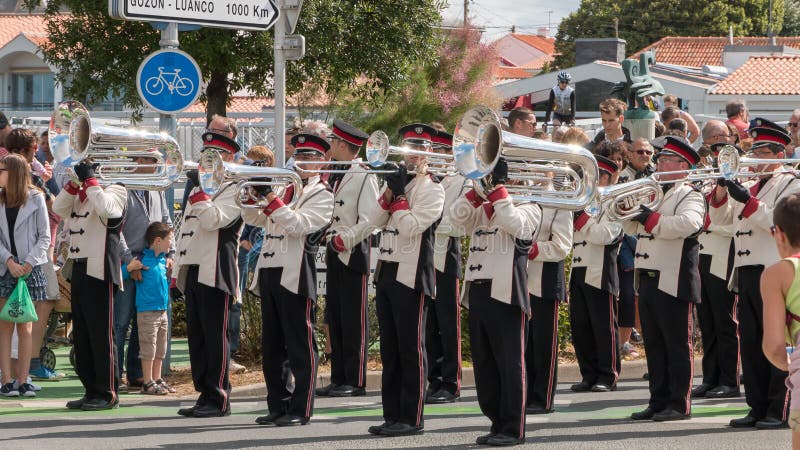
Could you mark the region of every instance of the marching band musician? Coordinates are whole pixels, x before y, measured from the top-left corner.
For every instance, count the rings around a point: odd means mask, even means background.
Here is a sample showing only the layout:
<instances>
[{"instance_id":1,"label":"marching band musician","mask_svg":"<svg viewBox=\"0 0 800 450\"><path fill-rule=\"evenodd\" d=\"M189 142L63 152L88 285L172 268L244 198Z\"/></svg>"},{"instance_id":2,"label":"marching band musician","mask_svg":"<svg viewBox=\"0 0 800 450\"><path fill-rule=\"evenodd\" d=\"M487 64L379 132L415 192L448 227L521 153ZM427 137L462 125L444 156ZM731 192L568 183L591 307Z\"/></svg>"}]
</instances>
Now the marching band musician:
<instances>
[{"instance_id":1,"label":"marching band musician","mask_svg":"<svg viewBox=\"0 0 800 450\"><path fill-rule=\"evenodd\" d=\"M582 379L572 390L604 392L615 389L621 367L619 350L616 302L620 287L617 266L617 257L624 234L621 223L609 220L605 212L594 218L585 211L575 212L573 254L570 281L570 321L573 343ZM605 157L595 154L600 172L598 186L607 186L611 184L612 177L618 170L618 164Z\"/></svg>"},{"instance_id":2,"label":"marching band musician","mask_svg":"<svg viewBox=\"0 0 800 450\"><path fill-rule=\"evenodd\" d=\"M572 248L573 232L572 213L567 210L542 207L541 224L533 233L533 241L528 257L528 289L531 307L531 315L525 355L527 380L528 384L526 406L526 414L544 414L552 412L554 396L557 382L558 342L558 307L560 302L566 300L566 283L564 261Z\"/></svg>"},{"instance_id":3,"label":"marching band musician","mask_svg":"<svg viewBox=\"0 0 800 450\"><path fill-rule=\"evenodd\" d=\"M294 194L294 185L289 185L279 197L268 185L254 187L269 204L262 209L244 207L242 215L248 224L264 228L264 237L251 288L261 298L262 320L262 363L267 390L268 415L256 418L256 423L264 425L291 426L307 424L313 412L314 390L317 366L317 349L314 328L314 308L317 292L315 257L321 240L332 219L334 208L332 191L313 171L321 168L330 145L325 139L312 134L298 134L292 138L296 163L319 161L319 166L303 165L299 174L303 180L302 194L293 206L287 206ZM284 361L288 358L295 381L294 392L289 392L282 377Z\"/></svg>"},{"instance_id":4,"label":"marching band musician","mask_svg":"<svg viewBox=\"0 0 800 450\"><path fill-rule=\"evenodd\" d=\"M501 446L521 444L525 438L526 377L525 350L531 308L528 296L528 274L526 270L532 237L542 218L541 207L532 203L515 204L505 188L508 177L508 166L505 158L500 157L492 172L485 200L473 188L454 203L449 212L452 223L463 227L471 234L470 249L465 276L465 289L462 302L469 310L470 338L478 399L481 410L491 421L490 433L477 438L476 444Z\"/></svg>"},{"instance_id":5,"label":"marching band musician","mask_svg":"<svg viewBox=\"0 0 800 450\"><path fill-rule=\"evenodd\" d=\"M239 239L243 224L235 199L238 194L235 183L229 182L222 185L213 198L201 190L197 170L190 170L186 175L196 186L190 192L182 224L176 238L177 256L175 261L177 285L186 298L187 330L193 385L200 394L194 406L180 409L177 414L187 417L217 417L230 415L230 404L228 315L231 304L238 294L239 278L237 262ZM203 136L204 151L218 151L223 162L231 162L240 148L235 141L223 135L213 132L205 132Z\"/></svg>"},{"instance_id":6,"label":"marching band musician","mask_svg":"<svg viewBox=\"0 0 800 450\"><path fill-rule=\"evenodd\" d=\"M117 391L120 378L115 366L113 336L113 305L114 293L122 284L121 261L121 228L127 197L126 188L119 184L101 187L95 176L96 164L82 162L74 167L75 178L66 184L54 201L53 212L68 220L69 244L69 257L73 262L71 277L71 291L76 371L85 390L84 396L80 399L67 402L67 408L91 411L115 408L119 402Z\"/></svg>"},{"instance_id":7,"label":"marching band musician","mask_svg":"<svg viewBox=\"0 0 800 450\"><path fill-rule=\"evenodd\" d=\"M333 397L358 396L365 395L368 336L367 304L368 296L367 281L370 271L370 250L369 237L373 229L368 220L370 210L376 207L378 196L378 183L375 175L348 169L364 167L357 164L336 164L336 161L358 161L359 148L370 136L340 119L333 122L333 135L330 152L332 169L348 170L348 173L333 173L327 181L334 193L334 210L326 254L327 286L325 307L329 325L332 352L331 357L331 385L317 390L317 395L329 395Z\"/></svg>"},{"instance_id":8,"label":"marching band musician","mask_svg":"<svg viewBox=\"0 0 800 450\"><path fill-rule=\"evenodd\" d=\"M639 311L642 324L649 379L650 400L646 409L632 414L631 419L665 421L687 419L691 416L691 389L693 366L692 304L700 301L700 282L698 270L699 246L696 236L702 228L705 215L705 204L702 194L693 186L685 181L686 173L659 176L659 181L673 181L662 186L665 193L661 204L654 210L641 206L642 211L625 225L628 233L637 235L638 239L635 254L635 273L639 297ZM656 173L687 170L699 162L699 154L682 139L667 135L665 146L657 157Z\"/></svg>"},{"instance_id":9,"label":"marching band musician","mask_svg":"<svg viewBox=\"0 0 800 450\"><path fill-rule=\"evenodd\" d=\"M702 232L698 237L700 248L699 266L701 281L701 302L697 305L698 320L702 337L703 353L702 366L703 382L692 390L692 397L721 398L736 397L741 396L739 382L739 338L736 317L736 294L728 289L728 281L733 270L734 252L732 239L735 231L735 224L722 225L712 223L707 212ZM707 203L713 201L713 187L704 191ZM722 146L728 145L724 142L710 145L712 150L716 155Z\"/></svg>"},{"instance_id":10,"label":"marching band musician","mask_svg":"<svg viewBox=\"0 0 800 450\"><path fill-rule=\"evenodd\" d=\"M800 191L800 183L793 174L785 169L781 162L754 166L754 172L765 173L742 184L736 181L721 181L716 188L709 209L711 223L722 225L735 224L735 231L733 239L735 245L734 270L730 285L738 287L738 315L741 344L741 355L747 405L752 409L747 416L730 421L730 425L735 428L754 427L761 429L775 429L784 427L787 419L788 393L784 382L788 373L778 369L767 360L762 350L763 324L763 304L759 287L761 274L765 266L773 264L780 259L772 240L773 210L779 199ZM785 145L790 142L790 136L783 128L765 119L757 118L750 132L754 140L750 152L753 157L761 159L777 159L784 158Z\"/></svg>"},{"instance_id":11,"label":"marching band musician","mask_svg":"<svg viewBox=\"0 0 800 450\"><path fill-rule=\"evenodd\" d=\"M442 217L435 229L434 256L436 295L426 300L428 304L428 313L426 323L426 342L429 386L426 395L426 402L433 404L448 403L460 398L461 376L461 329L460 282L462 267L461 237L464 233L463 228L455 226L451 223L448 212L451 205L469 189L466 178L459 174L453 174L448 176L438 177L445 192L445 199ZM435 152L451 153L453 136L442 130L437 130L437 134L433 136L433 148Z\"/></svg>"},{"instance_id":12,"label":"marching band musician","mask_svg":"<svg viewBox=\"0 0 800 450\"><path fill-rule=\"evenodd\" d=\"M423 409L426 376L425 323L424 297L434 295L435 286L433 260L433 225L441 216L445 196L444 190L426 171L426 157L405 154L405 165L400 165L395 172L385 176L387 186L379 199L379 206L369 222L381 229L378 265L375 274L377 292L376 303L379 326L381 359L383 364L382 383L383 424L369 427L369 432L376 435L397 436L423 433L424 428ZM437 131L426 124L409 124L399 130L404 145L415 150L430 151L432 137Z\"/></svg>"}]
</instances>

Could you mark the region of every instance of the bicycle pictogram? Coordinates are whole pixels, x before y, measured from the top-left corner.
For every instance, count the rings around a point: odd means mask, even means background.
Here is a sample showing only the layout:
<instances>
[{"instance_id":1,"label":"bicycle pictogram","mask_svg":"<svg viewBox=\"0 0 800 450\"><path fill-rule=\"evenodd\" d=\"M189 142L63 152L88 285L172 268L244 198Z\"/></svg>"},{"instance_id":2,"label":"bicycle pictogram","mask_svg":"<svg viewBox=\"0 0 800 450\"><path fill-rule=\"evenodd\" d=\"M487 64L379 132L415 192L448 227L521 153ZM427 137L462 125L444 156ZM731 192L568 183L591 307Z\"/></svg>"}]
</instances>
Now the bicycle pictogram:
<instances>
[{"instance_id":1,"label":"bicycle pictogram","mask_svg":"<svg viewBox=\"0 0 800 450\"><path fill-rule=\"evenodd\" d=\"M192 94L194 90L194 85L191 79L179 75L181 69L175 69L169 72L165 72L163 67L158 67L159 75L148 78L145 83L145 89L148 94L155 96L159 95L166 87L170 94L176 93L181 96L188 96Z\"/></svg>"}]
</instances>

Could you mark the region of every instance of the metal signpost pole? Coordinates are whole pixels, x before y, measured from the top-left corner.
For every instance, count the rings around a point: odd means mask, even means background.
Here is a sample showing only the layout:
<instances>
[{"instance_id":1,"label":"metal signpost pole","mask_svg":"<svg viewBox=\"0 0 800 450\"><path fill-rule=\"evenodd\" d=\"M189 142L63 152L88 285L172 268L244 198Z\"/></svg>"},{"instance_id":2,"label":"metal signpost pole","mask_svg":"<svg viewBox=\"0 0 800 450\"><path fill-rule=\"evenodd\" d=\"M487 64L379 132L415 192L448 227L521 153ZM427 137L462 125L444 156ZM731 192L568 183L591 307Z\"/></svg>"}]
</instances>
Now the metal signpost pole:
<instances>
[{"instance_id":1,"label":"metal signpost pole","mask_svg":"<svg viewBox=\"0 0 800 450\"><path fill-rule=\"evenodd\" d=\"M274 140L273 144L275 160L275 166L281 168L285 166L285 104L286 90L285 80L286 60L283 46L286 33L286 24L285 20L277 20L274 26L274 100L275 103L274 108L275 113ZM278 7L282 10L285 4L285 0L278 0Z\"/></svg>"},{"instance_id":2,"label":"metal signpost pole","mask_svg":"<svg viewBox=\"0 0 800 450\"><path fill-rule=\"evenodd\" d=\"M175 49L179 48L178 24L174 22L169 22L165 28L161 31L161 39L159 43L161 49L166 49L170 48ZM162 114L159 115L159 130L168 134L176 139L177 125L176 116L173 114ZM174 215L174 187L170 187L165 193L170 215L172 218ZM186 154L185 148L183 153Z\"/></svg>"}]
</instances>

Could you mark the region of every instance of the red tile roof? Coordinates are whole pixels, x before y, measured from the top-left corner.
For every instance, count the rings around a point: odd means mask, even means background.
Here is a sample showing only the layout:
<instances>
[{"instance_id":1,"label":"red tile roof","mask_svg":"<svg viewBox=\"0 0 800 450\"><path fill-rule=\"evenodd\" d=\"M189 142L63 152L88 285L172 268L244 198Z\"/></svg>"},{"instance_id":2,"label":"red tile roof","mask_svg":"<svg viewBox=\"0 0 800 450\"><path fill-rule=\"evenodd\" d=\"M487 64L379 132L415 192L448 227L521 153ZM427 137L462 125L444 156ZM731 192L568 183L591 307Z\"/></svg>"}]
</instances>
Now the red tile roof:
<instances>
[{"instance_id":1,"label":"red tile roof","mask_svg":"<svg viewBox=\"0 0 800 450\"><path fill-rule=\"evenodd\" d=\"M546 63L549 63L554 61L553 55L546 55L531 61L518 67L525 69L538 71L542 69Z\"/></svg>"},{"instance_id":2,"label":"red tile roof","mask_svg":"<svg viewBox=\"0 0 800 450\"><path fill-rule=\"evenodd\" d=\"M520 34L514 33L511 36L549 55L552 55L555 51L554 45L555 43L555 39L537 35Z\"/></svg>"},{"instance_id":3,"label":"red tile roof","mask_svg":"<svg viewBox=\"0 0 800 450\"><path fill-rule=\"evenodd\" d=\"M45 17L42 15L1 14L0 17L0 47L3 47L16 37L21 33L26 34L34 43L41 44L41 39L37 42L40 35L46 36L46 26Z\"/></svg>"},{"instance_id":4,"label":"red tile roof","mask_svg":"<svg viewBox=\"0 0 800 450\"><path fill-rule=\"evenodd\" d=\"M800 95L800 56L788 56L760 57L752 57L717 85L710 93L718 95Z\"/></svg>"},{"instance_id":5,"label":"red tile roof","mask_svg":"<svg viewBox=\"0 0 800 450\"><path fill-rule=\"evenodd\" d=\"M634 54L630 58L637 59L640 53L652 49L656 49L656 63L695 67L702 67L706 65L723 66L723 52L725 45L729 44L729 37L685 37L667 36ZM768 37L735 37L734 45L757 46L768 45ZM776 44L800 49L800 37L776 37Z\"/></svg>"},{"instance_id":6,"label":"red tile roof","mask_svg":"<svg viewBox=\"0 0 800 450\"><path fill-rule=\"evenodd\" d=\"M529 78L534 75L528 70L519 67L499 66L495 67L495 78L503 80L514 79L520 79Z\"/></svg>"},{"instance_id":7,"label":"red tile roof","mask_svg":"<svg viewBox=\"0 0 800 450\"><path fill-rule=\"evenodd\" d=\"M267 109L272 109L274 106L274 98L268 97L258 97L236 96L231 99L226 111L229 113L260 113ZM291 106L296 105L301 101L305 108L309 106L316 107L320 107L327 106L328 98L324 95L320 94L310 99L305 97L301 100L297 99L291 97L287 98L287 105ZM205 113L206 107L205 102L197 101L184 111L188 113Z\"/></svg>"}]
</instances>

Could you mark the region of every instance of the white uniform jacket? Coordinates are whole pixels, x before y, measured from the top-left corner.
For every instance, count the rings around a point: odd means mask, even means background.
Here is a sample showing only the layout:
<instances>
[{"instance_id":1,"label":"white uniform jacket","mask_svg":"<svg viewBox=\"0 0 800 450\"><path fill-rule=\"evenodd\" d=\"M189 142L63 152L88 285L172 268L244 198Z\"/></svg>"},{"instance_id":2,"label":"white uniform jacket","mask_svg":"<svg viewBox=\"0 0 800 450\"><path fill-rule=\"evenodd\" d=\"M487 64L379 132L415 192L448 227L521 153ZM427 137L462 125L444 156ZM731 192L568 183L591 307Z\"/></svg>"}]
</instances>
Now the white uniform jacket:
<instances>
[{"instance_id":1,"label":"white uniform jacket","mask_svg":"<svg viewBox=\"0 0 800 450\"><path fill-rule=\"evenodd\" d=\"M241 210L235 201L238 191L235 183L225 183L213 198L204 193L198 186L194 188L189 197L181 226L176 235L176 251L175 265L177 269L177 286L181 291L185 291L189 266L199 265L198 282L207 286L217 288L235 297L239 295L238 253L239 239L244 224L240 216Z\"/></svg>"},{"instance_id":2,"label":"white uniform jacket","mask_svg":"<svg viewBox=\"0 0 800 450\"><path fill-rule=\"evenodd\" d=\"M687 183L679 183L671 187L665 194L661 204L643 225L631 220L625 224L626 232L638 238L634 261L637 272L642 271L659 271L658 289L671 296L695 303L700 301L699 256L699 244L696 237L703 226L706 209L704 197L695 187ZM638 288L638 276L636 282Z\"/></svg>"},{"instance_id":3,"label":"white uniform jacket","mask_svg":"<svg viewBox=\"0 0 800 450\"><path fill-rule=\"evenodd\" d=\"M572 211L549 208L542 208L541 222L532 235L533 239L532 249L529 253L529 260L527 269L528 277L528 290L531 295L549 300L566 301L566 284L564 263L572 247L573 237Z\"/></svg>"},{"instance_id":4,"label":"white uniform jacket","mask_svg":"<svg viewBox=\"0 0 800 450\"><path fill-rule=\"evenodd\" d=\"M291 207L286 206L283 199L277 198L264 209L243 209L243 216L246 223L264 228L264 237L250 289L257 295L261 295L259 287L259 273L262 268L283 268L281 275L281 285L289 291L316 301L316 264L315 259L318 248L324 234L331 221L334 209L333 201L334 197L326 183L320 181L319 175L308 179L299 200Z\"/></svg>"},{"instance_id":5,"label":"white uniform jacket","mask_svg":"<svg viewBox=\"0 0 800 450\"><path fill-rule=\"evenodd\" d=\"M701 255L708 255L711 259L710 270L710 274L724 280L728 280L732 272L734 259L733 239L736 229L734 224L721 225L710 220L710 209L709 204L713 198L706 194L707 211L703 229L701 233L698 237Z\"/></svg>"},{"instance_id":6,"label":"white uniform jacket","mask_svg":"<svg viewBox=\"0 0 800 450\"><path fill-rule=\"evenodd\" d=\"M733 268L754 265L768 266L780 260L770 229L773 224L773 209L778 200L790 194L800 192L800 181L790 173L773 175L759 189L760 179L749 180L743 184L749 189L752 196L747 204L740 203L727 196L721 203L716 204L712 201L709 206L709 214L712 225L734 225L734 232L733 237L735 248ZM736 287L735 277L731 277L730 286Z\"/></svg>"},{"instance_id":7,"label":"white uniform jacket","mask_svg":"<svg viewBox=\"0 0 800 450\"><path fill-rule=\"evenodd\" d=\"M437 271L453 275L460 278L462 274L461 251L461 238L465 233L464 228L460 226L455 226L451 221L448 213L454 202L470 189L472 183L461 175L445 176L440 183L445 192L445 198L442 217L435 230L434 255L434 266Z\"/></svg>"},{"instance_id":8,"label":"white uniform jacket","mask_svg":"<svg viewBox=\"0 0 800 450\"><path fill-rule=\"evenodd\" d=\"M619 292L619 278L617 270L617 261L620 244L623 236L623 228L621 223L608 220L607 214L602 213L595 218L584 212L574 222L574 234L572 268L586 267L585 277L581 281L593 287L610 293L616 297Z\"/></svg>"},{"instance_id":9,"label":"white uniform jacket","mask_svg":"<svg viewBox=\"0 0 800 450\"><path fill-rule=\"evenodd\" d=\"M87 275L100 280L108 280L109 276L118 287L122 285L120 234L122 221L127 199L127 192L124 186L116 184L102 188L95 179L89 178L79 190L69 182L55 199L53 205L53 211L64 219L69 235L69 248L68 259L86 259L87 267Z\"/></svg>"},{"instance_id":10,"label":"white uniform jacket","mask_svg":"<svg viewBox=\"0 0 800 450\"><path fill-rule=\"evenodd\" d=\"M528 296L527 274L528 254L536 228L540 226L542 215L541 207L533 203L514 204L504 187L499 187L489 195L489 202L484 202L473 190L469 191L452 205L449 212L451 222L459 226L463 226L470 235L470 248L465 275L466 284L462 298L462 304L468 308L468 294L470 283L491 281L491 297L497 301L521 307L527 315L531 311Z\"/></svg>"},{"instance_id":11,"label":"white uniform jacket","mask_svg":"<svg viewBox=\"0 0 800 450\"><path fill-rule=\"evenodd\" d=\"M336 255L343 264L360 273L368 273L370 269L369 259L370 253L369 237L374 228L368 221L372 210L378 207L377 203L379 192L377 177L373 174L363 173L355 173L349 170L339 180L335 180L335 175L331 177L332 182L330 186L334 193L334 203L333 217L329 234L331 235L330 244L341 245L342 251L335 251L329 248L327 255ZM348 169L359 165L349 165Z\"/></svg>"},{"instance_id":12,"label":"white uniform jacket","mask_svg":"<svg viewBox=\"0 0 800 450\"><path fill-rule=\"evenodd\" d=\"M427 174L416 174L405 187L406 200L394 200L391 204L387 204L382 192L377 203L381 206L376 209L369 221L373 226L381 229L378 262L374 280L379 280L380 265L384 262L398 262L397 275L397 282L430 296L435 296L435 275L433 265L433 225L441 216L445 197L444 189Z\"/></svg>"}]
</instances>

